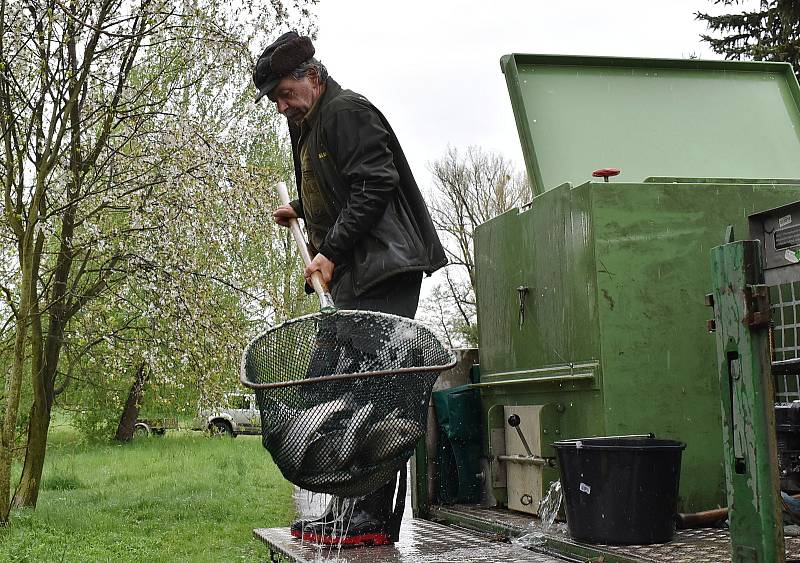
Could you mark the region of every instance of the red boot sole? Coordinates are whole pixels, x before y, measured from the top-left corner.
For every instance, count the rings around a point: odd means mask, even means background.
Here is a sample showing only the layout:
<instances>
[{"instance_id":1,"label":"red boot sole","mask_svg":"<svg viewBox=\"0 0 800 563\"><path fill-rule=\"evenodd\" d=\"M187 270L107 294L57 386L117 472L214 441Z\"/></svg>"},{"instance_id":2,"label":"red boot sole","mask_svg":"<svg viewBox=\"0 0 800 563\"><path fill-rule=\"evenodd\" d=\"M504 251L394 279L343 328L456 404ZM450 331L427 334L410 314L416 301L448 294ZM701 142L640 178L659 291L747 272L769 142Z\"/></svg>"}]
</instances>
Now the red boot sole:
<instances>
[{"instance_id":1,"label":"red boot sole","mask_svg":"<svg viewBox=\"0 0 800 563\"><path fill-rule=\"evenodd\" d=\"M340 545L348 547L389 545L393 543L388 534L384 533L366 533L342 538L335 536L325 535L321 535L311 532L302 533L291 529L291 535L296 538L306 541L326 545Z\"/></svg>"}]
</instances>

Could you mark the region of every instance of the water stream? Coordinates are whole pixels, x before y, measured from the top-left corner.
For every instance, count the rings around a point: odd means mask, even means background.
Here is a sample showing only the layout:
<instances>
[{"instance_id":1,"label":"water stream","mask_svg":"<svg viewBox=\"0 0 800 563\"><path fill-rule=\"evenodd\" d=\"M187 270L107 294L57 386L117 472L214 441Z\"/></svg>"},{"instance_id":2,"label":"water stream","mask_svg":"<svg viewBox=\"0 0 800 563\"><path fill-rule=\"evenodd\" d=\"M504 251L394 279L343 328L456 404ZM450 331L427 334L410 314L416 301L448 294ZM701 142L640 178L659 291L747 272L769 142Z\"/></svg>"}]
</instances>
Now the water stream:
<instances>
[{"instance_id":1,"label":"water stream","mask_svg":"<svg viewBox=\"0 0 800 563\"><path fill-rule=\"evenodd\" d=\"M554 522L561 505L563 497L560 480L552 482L546 495L540 503L538 510L540 516L540 520L529 523L524 534L521 536L512 540L512 544L529 549L544 545L547 541L547 535L554 531Z\"/></svg>"},{"instance_id":2,"label":"water stream","mask_svg":"<svg viewBox=\"0 0 800 563\"><path fill-rule=\"evenodd\" d=\"M332 496L300 490L295 492L295 500L298 506L301 518L308 519L314 518L326 511L329 506L332 524L327 530L331 535L340 537L338 543L329 545L301 539L301 546L306 546L316 552L313 561L318 562L333 563L337 562L344 563L348 560L341 557L342 542L347 533L357 498L338 499L334 502ZM312 525L302 531L316 531L320 528Z\"/></svg>"}]
</instances>

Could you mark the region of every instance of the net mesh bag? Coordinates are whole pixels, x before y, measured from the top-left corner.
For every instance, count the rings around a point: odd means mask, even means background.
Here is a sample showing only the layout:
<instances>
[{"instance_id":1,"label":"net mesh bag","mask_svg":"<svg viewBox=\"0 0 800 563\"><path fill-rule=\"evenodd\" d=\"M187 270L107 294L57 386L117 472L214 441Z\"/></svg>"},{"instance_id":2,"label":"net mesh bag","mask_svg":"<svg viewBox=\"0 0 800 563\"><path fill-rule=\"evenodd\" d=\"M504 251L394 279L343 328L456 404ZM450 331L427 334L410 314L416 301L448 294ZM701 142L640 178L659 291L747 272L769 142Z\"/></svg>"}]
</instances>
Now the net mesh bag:
<instances>
[{"instance_id":1,"label":"net mesh bag","mask_svg":"<svg viewBox=\"0 0 800 563\"><path fill-rule=\"evenodd\" d=\"M346 497L363 496L376 490L402 469L425 431L429 400L433 385L440 372L456 365L452 353L424 326L410 319L382 313L359 311L338 311L334 313L319 313L288 321L271 329L253 340L244 351L241 369L241 382L255 390L260 411L263 443L286 479L306 490Z\"/></svg>"}]
</instances>

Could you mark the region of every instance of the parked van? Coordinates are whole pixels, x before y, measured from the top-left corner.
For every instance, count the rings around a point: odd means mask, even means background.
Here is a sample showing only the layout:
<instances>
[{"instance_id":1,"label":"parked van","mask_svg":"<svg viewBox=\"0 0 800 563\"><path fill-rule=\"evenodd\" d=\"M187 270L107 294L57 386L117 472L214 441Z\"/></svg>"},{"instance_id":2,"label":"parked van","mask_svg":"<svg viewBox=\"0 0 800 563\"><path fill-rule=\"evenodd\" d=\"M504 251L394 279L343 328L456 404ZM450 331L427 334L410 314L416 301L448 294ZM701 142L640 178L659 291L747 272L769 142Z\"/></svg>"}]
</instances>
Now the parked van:
<instances>
[{"instance_id":1,"label":"parked van","mask_svg":"<svg viewBox=\"0 0 800 563\"><path fill-rule=\"evenodd\" d=\"M193 426L194 430L205 430L217 435L225 435L233 437L239 434L261 434L261 423L255 395L243 393L229 393L223 396L222 405L207 409L201 409Z\"/></svg>"}]
</instances>

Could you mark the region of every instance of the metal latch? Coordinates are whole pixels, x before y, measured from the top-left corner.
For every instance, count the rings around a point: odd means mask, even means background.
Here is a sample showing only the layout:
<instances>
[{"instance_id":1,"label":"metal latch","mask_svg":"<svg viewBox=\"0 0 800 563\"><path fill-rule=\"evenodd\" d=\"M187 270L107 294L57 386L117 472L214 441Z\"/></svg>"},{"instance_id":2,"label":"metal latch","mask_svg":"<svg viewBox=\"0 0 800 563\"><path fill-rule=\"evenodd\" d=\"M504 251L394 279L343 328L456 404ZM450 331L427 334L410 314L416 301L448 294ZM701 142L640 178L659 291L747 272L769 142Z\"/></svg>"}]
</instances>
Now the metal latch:
<instances>
[{"instance_id":1,"label":"metal latch","mask_svg":"<svg viewBox=\"0 0 800 563\"><path fill-rule=\"evenodd\" d=\"M529 287L525 286L517 286L519 309L518 315L519 321L519 329L521 330L523 326L524 322L525 314L525 304L526 298L529 292Z\"/></svg>"},{"instance_id":2,"label":"metal latch","mask_svg":"<svg viewBox=\"0 0 800 563\"><path fill-rule=\"evenodd\" d=\"M521 421L520 417L516 414L512 414L508 420L508 424L516 430L518 435L527 454L528 455L500 455L496 458L501 461L516 463L542 466L550 464L548 459L533 454L519 426Z\"/></svg>"}]
</instances>

